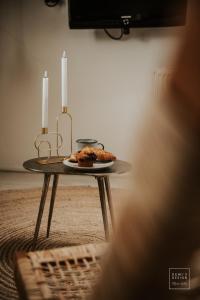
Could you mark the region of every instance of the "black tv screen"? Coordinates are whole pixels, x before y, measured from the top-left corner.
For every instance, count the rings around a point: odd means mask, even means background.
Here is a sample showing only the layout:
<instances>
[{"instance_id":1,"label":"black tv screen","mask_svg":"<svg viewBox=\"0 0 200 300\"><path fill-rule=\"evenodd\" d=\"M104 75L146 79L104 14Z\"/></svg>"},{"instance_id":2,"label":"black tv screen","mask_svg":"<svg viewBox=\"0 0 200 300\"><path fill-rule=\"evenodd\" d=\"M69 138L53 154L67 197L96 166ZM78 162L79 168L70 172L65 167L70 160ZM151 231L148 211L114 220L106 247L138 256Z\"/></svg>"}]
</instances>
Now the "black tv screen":
<instances>
[{"instance_id":1,"label":"black tv screen","mask_svg":"<svg viewBox=\"0 0 200 300\"><path fill-rule=\"evenodd\" d=\"M184 25L186 20L187 0L68 0L69 23L70 29L86 29L109 28L120 28L127 24L130 27L156 27L171 26Z\"/></svg>"}]
</instances>

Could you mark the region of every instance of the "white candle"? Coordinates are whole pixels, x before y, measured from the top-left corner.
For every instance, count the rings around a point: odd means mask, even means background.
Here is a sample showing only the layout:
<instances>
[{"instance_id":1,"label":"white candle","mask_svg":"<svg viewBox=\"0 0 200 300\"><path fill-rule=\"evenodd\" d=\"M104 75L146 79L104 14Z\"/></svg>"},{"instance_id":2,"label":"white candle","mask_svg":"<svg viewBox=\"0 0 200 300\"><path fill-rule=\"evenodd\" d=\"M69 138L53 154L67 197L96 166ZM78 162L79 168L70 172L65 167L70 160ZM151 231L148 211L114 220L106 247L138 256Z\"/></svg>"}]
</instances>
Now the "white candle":
<instances>
[{"instance_id":1,"label":"white candle","mask_svg":"<svg viewBox=\"0 0 200 300\"><path fill-rule=\"evenodd\" d=\"M48 79L47 70L46 72L45 70L43 79L42 84L42 128L48 128Z\"/></svg>"},{"instance_id":2,"label":"white candle","mask_svg":"<svg viewBox=\"0 0 200 300\"><path fill-rule=\"evenodd\" d=\"M61 59L61 93L62 107L66 107L68 106L67 89L67 61L66 50L65 52L64 50L63 55Z\"/></svg>"}]
</instances>

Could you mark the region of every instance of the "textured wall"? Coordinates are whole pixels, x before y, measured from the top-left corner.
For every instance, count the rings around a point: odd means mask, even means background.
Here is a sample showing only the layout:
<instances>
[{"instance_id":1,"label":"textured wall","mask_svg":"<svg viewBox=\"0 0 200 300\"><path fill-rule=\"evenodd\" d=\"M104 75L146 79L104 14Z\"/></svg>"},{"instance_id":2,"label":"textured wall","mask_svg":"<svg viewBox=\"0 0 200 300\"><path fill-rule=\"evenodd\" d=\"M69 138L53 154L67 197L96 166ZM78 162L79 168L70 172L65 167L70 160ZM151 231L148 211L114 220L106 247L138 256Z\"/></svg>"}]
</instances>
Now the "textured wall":
<instances>
[{"instance_id":1,"label":"textured wall","mask_svg":"<svg viewBox=\"0 0 200 300\"><path fill-rule=\"evenodd\" d=\"M144 119L144 109L151 100L150 92L153 84L153 72L159 67L167 67L169 58L183 29L143 29L131 30L130 36L125 41L114 41L108 38L102 31L88 30L69 30L68 25L67 7L66 2L54 8L49 8L45 6L42 0L7 0L0 3L0 126L1 130L0 147L0 169L21 169L23 161L36 155L33 146L35 135L40 131L41 123L41 78L44 70L47 69L49 73L50 94L49 101L49 117L50 129L55 129L55 118L60 109L60 59L63 49L66 49L69 59L69 90L70 106L74 124L74 139L81 137L91 137L96 138L105 144L107 149L113 151L120 159L131 159L130 151L139 123Z\"/></svg>"}]
</instances>

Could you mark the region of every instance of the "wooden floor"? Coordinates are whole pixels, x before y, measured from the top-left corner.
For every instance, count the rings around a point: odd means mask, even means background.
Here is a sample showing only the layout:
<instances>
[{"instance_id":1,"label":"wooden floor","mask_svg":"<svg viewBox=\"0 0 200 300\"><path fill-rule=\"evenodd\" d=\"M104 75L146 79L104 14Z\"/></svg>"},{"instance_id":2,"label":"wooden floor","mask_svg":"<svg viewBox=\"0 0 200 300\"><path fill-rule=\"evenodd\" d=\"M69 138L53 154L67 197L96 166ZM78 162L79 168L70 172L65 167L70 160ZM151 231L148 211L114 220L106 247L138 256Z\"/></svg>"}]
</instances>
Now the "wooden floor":
<instances>
[{"instance_id":1,"label":"wooden floor","mask_svg":"<svg viewBox=\"0 0 200 300\"><path fill-rule=\"evenodd\" d=\"M0 190L14 189L29 188L39 187L42 186L43 182L43 175L39 174L35 174L22 172L10 172L0 171ZM66 176L60 176L60 180L59 184L62 186L78 186L82 185L91 186L96 186L96 182L94 178L86 176L74 176L68 175ZM128 188L129 184L129 175L124 174L126 175L114 175L110 177L111 186L113 187L124 188Z\"/></svg>"}]
</instances>

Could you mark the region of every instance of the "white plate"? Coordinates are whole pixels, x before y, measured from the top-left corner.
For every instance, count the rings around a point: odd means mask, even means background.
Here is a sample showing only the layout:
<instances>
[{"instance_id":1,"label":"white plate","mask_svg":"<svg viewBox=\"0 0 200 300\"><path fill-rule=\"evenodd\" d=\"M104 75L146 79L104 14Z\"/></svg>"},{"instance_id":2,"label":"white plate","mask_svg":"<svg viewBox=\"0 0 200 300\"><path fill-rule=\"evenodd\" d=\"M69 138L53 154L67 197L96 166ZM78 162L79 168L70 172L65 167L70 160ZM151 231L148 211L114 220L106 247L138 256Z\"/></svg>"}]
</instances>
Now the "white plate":
<instances>
[{"instance_id":1,"label":"white plate","mask_svg":"<svg viewBox=\"0 0 200 300\"><path fill-rule=\"evenodd\" d=\"M82 167L78 166L78 163L75 163L71 162L67 159L63 160L63 162L65 165L74 169L89 170L95 170L104 169L113 165L114 162L113 161L104 163L94 163L92 167Z\"/></svg>"}]
</instances>

